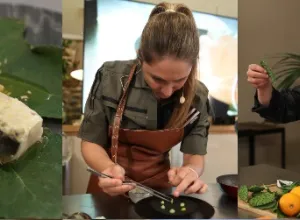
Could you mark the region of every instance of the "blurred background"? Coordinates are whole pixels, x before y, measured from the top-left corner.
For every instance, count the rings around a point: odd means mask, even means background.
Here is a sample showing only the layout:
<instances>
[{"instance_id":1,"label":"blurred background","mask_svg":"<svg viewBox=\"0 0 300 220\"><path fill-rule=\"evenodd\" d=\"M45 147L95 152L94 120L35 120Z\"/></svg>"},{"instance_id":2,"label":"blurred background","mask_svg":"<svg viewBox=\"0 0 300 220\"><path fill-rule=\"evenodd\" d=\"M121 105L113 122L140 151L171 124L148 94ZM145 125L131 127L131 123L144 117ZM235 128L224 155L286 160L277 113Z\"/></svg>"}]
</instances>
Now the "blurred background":
<instances>
[{"instance_id":1,"label":"blurred background","mask_svg":"<svg viewBox=\"0 0 300 220\"><path fill-rule=\"evenodd\" d=\"M63 4L64 72L63 91L64 95L64 141L63 152L65 168L64 194L78 194L85 193L89 175L85 170L86 166L82 158L80 150L80 139L76 137L82 118L84 106L97 70L105 61L114 60L125 60L135 58L142 30L154 5L161 1L152 0L136 1L114 0L64 0ZM198 78L205 83L210 91L210 99L213 109L208 148L208 154L206 158L206 170L202 178L209 183L216 182L216 177L220 175L237 173L237 136L235 132L235 123L237 116L237 30L237 0L224 1L220 0L209 1L189 0L183 2L193 10L199 32L200 40L200 62ZM179 144L170 153L172 165L182 165L182 155L179 151ZM173 0L168 2L181 2Z\"/></svg>"},{"instance_id":2,"label":"blurred background","mask_svg":"<svg viewBox=\"0 0 300 220\"><path fill-rule=\"evenodd\" d=\"M255 90L247 81L246 73L249 65L254 63L259 64L260 60L266 59L271 68L278 60L269 58L282 53L294 53L299 55L300 48L299 39L300 35L299 20L294 18L299 12L300 2L296 0L290 0L287 5L285 1L275 0L267 0L263 1L255 0L251 1L242 1L238 8L239 14L239 46L238 50L239 58L238 66L239 74L239 132L243 133L239 138L238 144L239 148L239 167L249 166L247 165L266 164L280 168L285 168L299 173L300 168L299 155L300 151L299 144L299 135L300 121L283 125L275 124L266 121L257 114L250 111L254 103L254 96ZM300 82L298 78L291 86L299 85ZM286 162L285 165L281 163L284 158ZM275 87L279 89L279 85L277 83ZM254 149L251 154L250 148ZM266 9L269 11L266 16ZM252 134L248 131L252 130Z\"/></svg>"}]
</instances>

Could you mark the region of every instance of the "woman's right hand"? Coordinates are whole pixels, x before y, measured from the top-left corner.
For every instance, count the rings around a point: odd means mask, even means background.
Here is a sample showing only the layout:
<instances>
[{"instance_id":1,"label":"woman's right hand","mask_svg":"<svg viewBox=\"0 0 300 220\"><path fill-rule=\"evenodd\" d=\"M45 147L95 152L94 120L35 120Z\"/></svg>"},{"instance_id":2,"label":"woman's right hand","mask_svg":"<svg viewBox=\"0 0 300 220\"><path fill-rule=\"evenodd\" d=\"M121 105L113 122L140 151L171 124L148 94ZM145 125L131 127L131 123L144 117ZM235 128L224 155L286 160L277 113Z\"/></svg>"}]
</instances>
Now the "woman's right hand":
<instances>
[{"instance_id":1,"label":"woman's right hand","mask_svg":"<svg viewBox=\"0 0 300 220\"><path fill-rule=\"evenodd\" d=\"M252 64L250 65L249 65L247 73L247 79L250 84L254 87L260 90L264 90L270 88L272 88L272 85L268 75L265 69L262 67L256 64Z\"/></svg>"},{"instance_id":2,"label":"woman's right hand","mask_svg":"<svg viewBox=\"0 0 300 220\"><path fill-rule=\"evenodd\" d=\"M259 102L263 105L268 106L272 96L272 93L273 89L271 81L268 75L266 70L262 67L256 64L250 64L248 68L247 75L247 79L250 84L255 88L257 89L257 97Z\"/></svg>"},{"instance_id":3,"label":"woman's right hand","mask_svg":"<svg viewBox=\"0 0 300 220\"><path fill-rule=\"evenodd\" d=\"M115 178L111 179L112 178L105 178L99 177L99 181L98 184L99 186L103 191L111 196L115 196L123 194L135 188L135 186L133 185L122 185L122 181L124 180L125 172L124 168L123 168L120 166L115 164L102 171L102 173L109 175Z\"/></svg>"}]
</instances>

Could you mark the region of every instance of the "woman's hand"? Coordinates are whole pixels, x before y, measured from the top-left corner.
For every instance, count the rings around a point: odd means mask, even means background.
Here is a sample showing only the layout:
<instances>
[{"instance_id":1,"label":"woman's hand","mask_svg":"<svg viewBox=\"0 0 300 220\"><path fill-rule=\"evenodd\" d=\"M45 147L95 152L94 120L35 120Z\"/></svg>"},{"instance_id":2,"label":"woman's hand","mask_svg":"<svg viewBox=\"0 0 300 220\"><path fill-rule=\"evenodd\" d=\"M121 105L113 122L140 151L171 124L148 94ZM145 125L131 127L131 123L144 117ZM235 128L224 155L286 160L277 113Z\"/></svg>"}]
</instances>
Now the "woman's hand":
<instances>
[{"instance_id":1,"label":"woman's hand","mask_svg":"<svg viewBox=\"0 0 300 220\"><path fill-rule=\"evenodd\" d=\"M111 176L115 178L113 179L109 178L105 178L99 177L99 181L98 184L100 188L102 188L103 191L111 196L115 196L123 194L135 188L135 186L133 185L122 185L122 181L124 180L125 172L125 171L121 166L114 164L103 171L103 173Z\"/></svg>"},{"instance_id":2,"label":"woman's hand","mask_svg":"<svg viewBox=\"0 0 300 220\"><path fill-rule=\"evenodd\" d=\"M262 67L256 64L253 64L249 65L247 73L248 81L252 86L258 89L265 89L269 87L272 87L271 82L267 73L265 69Z\"/></svg>"},{"instance_id":3,"label":"woman's hand","mask_svg":"<svg viewBox=\"0 0 300 220\"><path fill-rule=\"evenodd\" d=\"M248 82L255 88L257 89L257 94L259 102L263 105L269 105L270 99L271 101L273 87L272 86L271 82L267 73L265 69L262 67L256 64L252 64L248 66L247 76Z\"/></svg>"},{"instance_id":4,"label":"woman's hand","mask_svg":"<svg viewBox=\"0 0 300 220\"><path fill-rule=\"evenodd\" d=\"M198 174L190 168L188 166L184 166L184 167L177 168L173 168L169 170L168 175L169 181L173 186L177 186L173 194L176 198L177 197L181 194L179 193L190 194L197 193L201 194L207 191L207 186L204 182L200 180Z\"/></svg>"}]
</instances>

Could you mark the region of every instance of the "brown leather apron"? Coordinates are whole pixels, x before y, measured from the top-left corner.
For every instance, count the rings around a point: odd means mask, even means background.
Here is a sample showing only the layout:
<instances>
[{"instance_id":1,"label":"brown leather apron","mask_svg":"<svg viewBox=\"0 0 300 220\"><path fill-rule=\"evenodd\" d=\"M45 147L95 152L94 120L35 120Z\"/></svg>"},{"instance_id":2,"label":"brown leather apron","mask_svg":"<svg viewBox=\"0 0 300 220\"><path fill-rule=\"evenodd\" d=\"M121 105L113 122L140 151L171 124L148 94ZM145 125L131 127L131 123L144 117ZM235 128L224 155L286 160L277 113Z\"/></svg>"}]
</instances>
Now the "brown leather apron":
<instances>
[{"instance_id":1,"label":"brown leather apron","mask_svg":"<svg viewBox=\"0 0 300 220\"><path fill-rule=\"evenodd\" d=\"M118 106L113 125L109 127L109 135L112 139L112 145L109 154L112 160L124 168L126 172L126 176L133 180L141 183L149 187L158 189L169 188L172 186L168 182L168 178L167 173L170 168L169 151L182 140L184 132L184 128L177 129L153 130L139 130L121 129L120 125L126 102L129 86L134 74L137 65L133 65L127 81L124 87L124 91ZM101 189L98 185L98 177L92 174L88 186L87 193L94 193L101 192Z\"/></svg>"}]
</instances>

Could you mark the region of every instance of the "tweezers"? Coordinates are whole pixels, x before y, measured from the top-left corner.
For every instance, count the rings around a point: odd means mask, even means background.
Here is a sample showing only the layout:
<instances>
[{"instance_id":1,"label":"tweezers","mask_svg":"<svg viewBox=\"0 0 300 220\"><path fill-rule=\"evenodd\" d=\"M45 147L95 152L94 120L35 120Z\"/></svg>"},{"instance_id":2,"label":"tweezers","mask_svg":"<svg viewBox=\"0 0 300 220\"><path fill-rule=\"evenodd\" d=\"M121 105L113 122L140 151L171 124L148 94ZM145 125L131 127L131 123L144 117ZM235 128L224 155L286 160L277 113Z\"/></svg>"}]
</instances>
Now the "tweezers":
<instances>
[{"instance_id":1,"label":"tweezers","mask_svg":"<svg viewBox=\"0 0 300 220\"><path fill-rule=\"evenodd\" d=\"M127 184L133 184L140 188L141 189L149 193L154 196L171 203L173 203L173 198L170 197L166 195L144 185L140 183L136 182L132 180L126 180L122 182L124 185ZM100 177L105 178L112 178L113 180L113 177L109 175L96 171L88 167L87 170L89 172Z\"/></svg>"}]
</instances>

